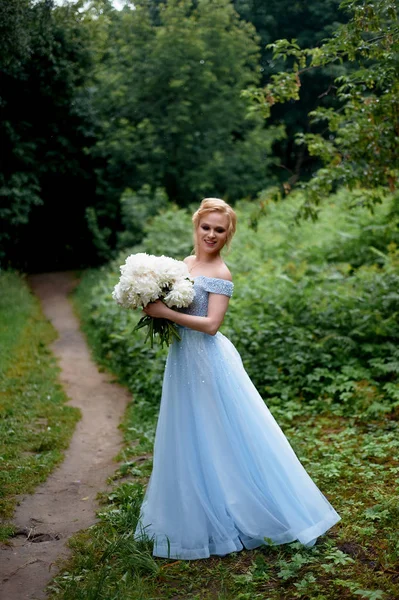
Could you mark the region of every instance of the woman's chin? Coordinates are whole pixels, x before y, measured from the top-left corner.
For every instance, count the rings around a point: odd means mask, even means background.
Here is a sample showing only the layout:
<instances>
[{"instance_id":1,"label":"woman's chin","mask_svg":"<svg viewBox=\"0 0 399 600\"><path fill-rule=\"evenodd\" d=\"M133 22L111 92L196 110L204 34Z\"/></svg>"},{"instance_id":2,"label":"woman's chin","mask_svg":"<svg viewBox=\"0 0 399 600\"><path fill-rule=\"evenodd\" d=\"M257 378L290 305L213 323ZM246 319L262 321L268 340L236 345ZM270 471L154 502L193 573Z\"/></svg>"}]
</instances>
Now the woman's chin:
<instances>
[{"instance_id":1,"label":"woman's chin","mask_svg":"<svg viewBox=\"0 0 399 600\"><path fill-rule=\"evenodd\" d=\"M211 246L205 243L202 246L203 250L207 252L209 254L211 254L217 251L218 249L218 245L215 245Z\"/></svg>"}]
</instances>

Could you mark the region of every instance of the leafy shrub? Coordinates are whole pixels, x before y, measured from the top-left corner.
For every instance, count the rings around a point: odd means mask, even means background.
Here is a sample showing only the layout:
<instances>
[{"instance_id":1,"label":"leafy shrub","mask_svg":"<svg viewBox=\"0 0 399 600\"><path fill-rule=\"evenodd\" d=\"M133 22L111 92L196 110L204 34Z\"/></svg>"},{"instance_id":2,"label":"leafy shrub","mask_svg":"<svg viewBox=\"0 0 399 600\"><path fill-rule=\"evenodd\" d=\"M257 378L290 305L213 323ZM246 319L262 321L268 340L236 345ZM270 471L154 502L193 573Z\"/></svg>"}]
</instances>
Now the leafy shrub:
<instances>
[{"instance_id":1,"label":"leafy shrub","mask_svg":"<svg viewBox=\"0 0 399 600\"><path fill-rule=\"evenodd\" d=\"M164 188L157 188L153 191L148 184L144 184L137 192L128 188L123 193L120 199L121 211L121 220L125 230L118 234L118 247L121 248L131 246L140 243L144 236L145 226L149 219L156 214L162 209L166 208L168 204L168 198Z\"/></svg>"},{"instance_id":2,"label":"leafy shrub","mask_svg":"<svg viewBox=\"0 0 399 600\"><path fill-rule=\"evenodd\" d=\"M235 290L223 329L240 351L248 372L264 399L276 412L332 411L338 414L354 414L374 418L399 406L399 353L398 349L399 269L397 214L388 199L371 214L361 206L349 213L344 209L354 196L342 191L334 197L317 222L293 225L300 197L270 206L256 233L248 225L254 205L243 201L237 204L239 227L231 252L225 258L234 275ZM86 318L97 341L98 352L106 363L133 390L138 408L152 420L160 398L165 352L144 346L141 334L132 331L140 315L121 310L111 299L111 291L119 276L118 265L123 263L126 254L140 250L159 254L163 253L182 258L192 250L190 214L174 208L155 217L146 227L146 236L141 245L126 251L115 261L95 274L96 283L93 287L93 274L85 275L80 288L87 297Z\"/></svg>"}]
</instances>

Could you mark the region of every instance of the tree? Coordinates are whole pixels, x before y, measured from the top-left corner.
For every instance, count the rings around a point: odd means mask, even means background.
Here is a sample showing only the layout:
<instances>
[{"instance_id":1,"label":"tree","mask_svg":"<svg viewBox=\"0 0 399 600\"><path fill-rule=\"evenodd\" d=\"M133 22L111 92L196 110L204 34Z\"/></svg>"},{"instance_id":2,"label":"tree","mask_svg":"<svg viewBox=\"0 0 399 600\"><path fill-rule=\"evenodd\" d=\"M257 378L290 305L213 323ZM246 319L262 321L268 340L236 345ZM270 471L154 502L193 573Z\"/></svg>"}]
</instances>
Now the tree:
<instances>
[{"instance_id":1,"label":"tree","mask_svg":"<svg viewBox=\"0 0 399 600\"><path fill-rule=\"evenodd\" d=\"M34 150L31 143L23 139L23 133L29 126L24 120L18 125L13 122L10 113L13 109L12 104L18 100L18 93L14 93L15 82L24 80L20 73L23 63L29 59L30 47L32 43L31 11L30 0L17 0L12 3L0 0L0 38L1 42L0 67L1 90L0 94L1 118L0 129L1 147L0 194L0 219L2 226L0 233L0 258L4 258L5 248L15 235L15 230L21 225L26 224L33 206L41 204L39 179L37 174L27 165L33 161L32 154Z\"/></svg>"},{"instance_id":2,"label":"tree","mask_svg":"<svg viewBox=\"0 0 399 600\"><path fill-rule=\"evenodd\" d=\"M1 71L5 70L12 71L18 68L20 61L28 56L29 52L30 33L29 18L29 14L30 0L13 0L13 3L6 0L0 0L0 51Z\"/></svg>"},{"instance_id":3,"label":"tree","mask_svg":"<svg viewBox=\"0 0 399 600\"><path fill-rule=\"evenodd\" d=\"M252 25L242 21L228 0L171 0L166 4L158 4L158 24L154 24L153 2L137 1L134 11L127 7L119 13L113 13L104 26L107 32L103 57L97 68L94 102L98 117L97 143L90 153L101 163L98 191L103 197L103 208L98 210L100 219L118 218L119 199L126 188L137 191L145 184L165 189L170 199L183 206L208 194L223 195L231 200L247 195L253 196L270 181L271 148L273 141L283 135L283 128L265 128L263 121L256 116L251 120L245 119L247 103L240 95L241 90L259 82L258 58L259 54L258 40Z\"/></svg>"},{"instance_id":4,"label":"tree","mask_svg":"<svg viewBox=\"0 0 399 600\"><path fill-rule=\"evenodd\" d=\"M87 253L93 258L88 242L88 232L84 216L86 201L91 203L95 188L93 181L91 160L82 149L91 145L92 135L90 108L84 84L92 64L91 48L88 31L84 26L81 5L56 7L51 0L35 2L19 0L1 14L6 15L8 36L3 41L5 49L0 67L2 82L2 120L0 126L2 145L2 166L0 178L1 209L0 256L4 265L10 264L24 269L51 268L80 264L82 254ZM9 41L14 35L18 43L14 46Z\"/></svg>"},{"instance_id":5,"label":"tree","mask_svg":"<svg viewBox=\"0 0 399 600\"><path fill-rule=\"evenodd\" d=\"M260 69L262 77L262 84L266 84L270 77L278 72L287 70L291 63L273 55L272 47L268 46L278 39L296 39L299 47L316 47L336 30L339 25L347 20L345 13L339 10L340 0L308 0L304 2L293 2L289 0L233 0L234 7L242 18L252 23L261 39L261 48ZM329 93L335 77L344 73L344 66L335 64L303 73L301 95L297 102L291 103L288 111L286 106L275 105L270 116L269 124L284 124L287 134L285 138L273 147L274 152L280 159L284 169L280 169L281 179L290 169L291 173L290 181L295 181L301 176L308 176L316 161L307 153L304 146L297 146L294 142L295 134L308 132L310 128L308 113L316 108L323 101L324 105L335 106L335 96Z\"/></svg>"},{"instance_id":6,"label":"tree","mask_svg":"<svg viewBox=\"0 0 399 600\"><path fill-rule=\"evenodd\" d=\"M306 200L300 211L300 215L313 218L317 215L321 199L340 186L361 190L361 203L371 206L380 200L381 194L392 192L396 189L399 173L399 150L397 142L399 134L399 30L396 4L389 0L377 0L371 4L363 0L345 0L340 7L350 13L349 21L339 27L335 33L318 48L301 49L295 40L280 40L271 45L275 58L293 57L293 70L273 75L270 82L263 88L246 90L245 95L253 100L252 110L268 118L273 104L300 99L303 77L306 72L330 65L350 63L352 68L335 80L339 109L320 107L310 113L312 123L324 123L324 133L308 133L297 136L297 143L306 145L311 155L319 158L323 165L310 180L300 186L306 191Z\"/></svg>"}]
</instances>

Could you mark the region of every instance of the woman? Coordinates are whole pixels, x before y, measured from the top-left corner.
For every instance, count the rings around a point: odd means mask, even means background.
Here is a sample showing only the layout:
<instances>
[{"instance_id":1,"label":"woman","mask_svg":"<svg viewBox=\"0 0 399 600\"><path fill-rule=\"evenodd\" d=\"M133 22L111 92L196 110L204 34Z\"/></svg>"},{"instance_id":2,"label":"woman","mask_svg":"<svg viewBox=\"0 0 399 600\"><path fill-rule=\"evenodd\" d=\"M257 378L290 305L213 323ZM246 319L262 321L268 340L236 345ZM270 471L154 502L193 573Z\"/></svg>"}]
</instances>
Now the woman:
<instances>
[{"instance_id":1,"label":"woman","mask_svg":"<svg viewBox=\"0 0 399 600\"><path fill-rule=\"evenodd\" d=\"M169 319L178 325L182 341L171 344L165 368L161 405L155 440L153 472L148 486L135 536L138 540L142 535L154 539L154 556L183 559L208 558L211 554L224 555L245 548L251 549L266 543L280 544L297 540L311 547L318 537L340 520L339 516L309 477L245 371L239 354L231 342L217 330L223 321L233 289L232 277L220 254L223 247L231 241L236 228L236 216L232 208L221 199L207 198L193 215L195 254L184 259L194 282L196 296L189 308L176 311L169 308L160 300L151 304L143 310L152 317Z\"/></svg>"}]
</instances>

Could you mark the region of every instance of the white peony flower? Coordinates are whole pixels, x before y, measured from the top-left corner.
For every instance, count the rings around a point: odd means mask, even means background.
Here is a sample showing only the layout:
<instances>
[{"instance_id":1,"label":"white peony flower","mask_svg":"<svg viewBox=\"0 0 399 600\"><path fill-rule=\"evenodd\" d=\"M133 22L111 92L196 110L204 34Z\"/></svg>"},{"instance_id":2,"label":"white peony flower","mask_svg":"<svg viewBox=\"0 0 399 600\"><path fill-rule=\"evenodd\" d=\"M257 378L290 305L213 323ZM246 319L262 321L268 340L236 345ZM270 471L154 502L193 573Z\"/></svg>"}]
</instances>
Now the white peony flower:
<instances>
[{"instance_id":1,"label":"white peony flower","mask_svg":"<svg viewBox=\"0 0 399 600\"><path fill-rule=\"evenodd\" d=\"M141 308L158 299L162 299L168 307L188 307L194 297L193 281L190 277L186 263L163 255L158 257L144 253L137 253L127 257L125 263L120 268L121 274L119 282L114 288L112 295L113 299L124 308L132 309ZM147 315L141 318L135 329L148 326L148 336L153 347L154 333L158 334L162 346L165 342L168 346L174 339L181 339L174 324L166 319L153 319Z\"/></svg>"},{"instance_id":2,"label":"white peony flower","mask_svg":"<svg viewBox=\"0 0 399 600\"><path fill-rule=\"evenodd\" d=\"M169 307L177 307L179 308L189 306L193 300L195 294L193 285L190 279L185 278L178 280L164 299L165 304Z\"/></svg>"},{"instance_id":3,"label":"white peony flower","mask_svg":"<svg viewBox=\"0 0 399 600\"><path fill-rule=\"evenodd\" d=\"M113 299L121 306L132 309L141 308L158 299L164 299L166 304L170 307L179 307L188 306L192 301L194 296L193 283L189 276L187 265L183 262L163 255L158 257L144 253L137 253L127 257L124 265L120 266L121 276L112 293Z\"/></svg>"}]
</instances>

